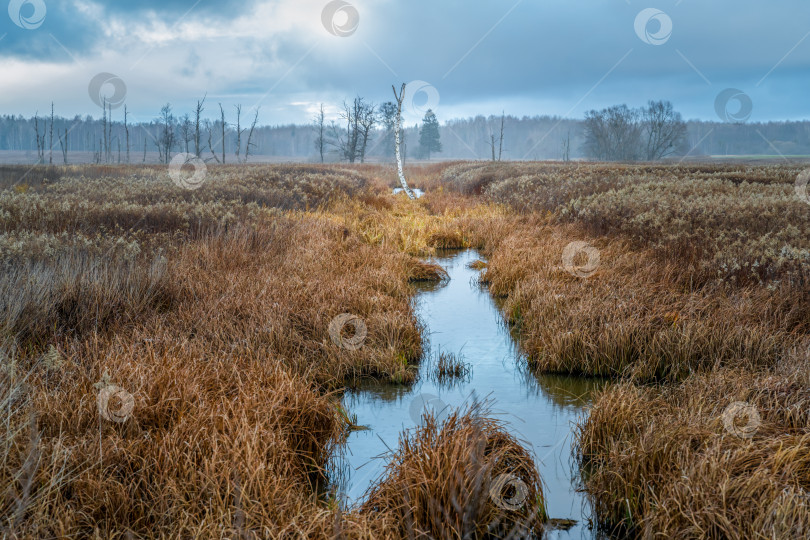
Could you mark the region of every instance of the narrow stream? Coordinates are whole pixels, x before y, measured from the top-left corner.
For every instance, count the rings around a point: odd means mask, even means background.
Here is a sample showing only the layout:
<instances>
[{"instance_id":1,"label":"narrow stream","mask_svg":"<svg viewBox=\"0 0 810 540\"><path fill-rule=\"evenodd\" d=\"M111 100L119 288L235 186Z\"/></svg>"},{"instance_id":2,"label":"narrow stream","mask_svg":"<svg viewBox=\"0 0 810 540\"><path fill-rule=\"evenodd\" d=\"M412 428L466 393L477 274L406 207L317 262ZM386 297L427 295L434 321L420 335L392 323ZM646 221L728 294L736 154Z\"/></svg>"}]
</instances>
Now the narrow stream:
<instances>
[{"instance_id":1,"label":"narrow stream","mask_svg":"<svg viewBox=\"0 0 810 540\"><path fill-rule=\"evenodd\" d=\"M505 325L495 302L486 289L477 284L478 272L467 267L481 255L472 250L442 256L435 261L447 270L451 281L442 286L428 285L421 287L415 298L417 314L429 334L426 340L427 355L420 368L419 381L411 387L371 383L343 394L343 406L349 413L357 416L357 422L370 429L351 433L336 465L342 477L339 488L349 505L357 503L370 485L383 473L386 452L397 447L400 431L417 426L425 406L441 411L446 406L452 409L471 402L474 397L488 402L492 411L526 447L533 451L544 484L548 513L551 518L568 518L578 522L569 531L551 531L549 538L595 538L595 532L589 529L590 508L583 496L575 491L576 467L571 458L572 426L589 404L592 391L604 383L596 380L531 374L526 368L520 352ZM436 356L439 351L461 354L472 370L469 376L450 385L438 383L429 373L433 365L426 357Z\"/></svg>"}]
</instances>

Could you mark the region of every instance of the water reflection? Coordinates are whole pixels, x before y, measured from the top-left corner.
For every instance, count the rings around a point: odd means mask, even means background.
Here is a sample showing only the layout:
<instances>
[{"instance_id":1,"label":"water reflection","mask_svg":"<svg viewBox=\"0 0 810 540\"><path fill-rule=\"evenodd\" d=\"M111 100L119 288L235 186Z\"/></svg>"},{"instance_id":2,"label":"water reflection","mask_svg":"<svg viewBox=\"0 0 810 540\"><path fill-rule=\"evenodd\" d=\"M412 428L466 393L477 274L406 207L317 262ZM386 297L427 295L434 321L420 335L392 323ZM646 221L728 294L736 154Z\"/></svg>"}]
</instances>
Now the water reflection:
<instances>
[{"instance_id":1,"label":"water reflection","mask_svg":"<svg viewBox=\"0 0 810 540\"><path fill-rule=\"evenodd\" d=\"M577 524L568 531L553 531L551 538L595 538L588 526L590 510L583 496L575 490L577 472L571 457L572 427L589 403L593 392L605 384L598 380L552 375L535 375L527 369L493 299L477 282L478 272L466 266L480 257L475 251L465 251L436 259L448 271L450 279L443 287L421 287L415 299L418 316L429 332L426 345L429 356L439 350L462 354L471 369L470 377L451 385L443 384L427 372L435 366L434 362L423 361L418 382L411 387L365 382L343 395L343 407L357 417L357 422L370 429L350 433L333 469L340 477L339 488L350 504L357 503L374 480L382 475L386 462L386 453L397 446L400 433L419 424L421 412L427 409L457 408L473 400L486 401L493 415L507 423L511 432L535 454L539 472L544 480L549 516L576 520Z\"/></svg>"}]
</instances>

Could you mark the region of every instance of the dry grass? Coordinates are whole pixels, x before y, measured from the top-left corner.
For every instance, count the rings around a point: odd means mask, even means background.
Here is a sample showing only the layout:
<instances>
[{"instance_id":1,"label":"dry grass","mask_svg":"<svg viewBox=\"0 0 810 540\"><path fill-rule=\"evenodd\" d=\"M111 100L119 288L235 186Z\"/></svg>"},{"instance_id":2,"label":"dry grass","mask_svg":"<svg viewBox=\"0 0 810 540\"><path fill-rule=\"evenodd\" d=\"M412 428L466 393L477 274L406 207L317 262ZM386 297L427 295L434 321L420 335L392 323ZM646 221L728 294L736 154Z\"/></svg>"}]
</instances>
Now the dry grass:
<instances>
[{"instance_id":1,"label":"dry grass","mask_svg":"<svg viewBox=\"0 0 810 540\"><path fill-rule=\"evenodd\" d=\"M416 207L384 192L374 168L283 166L210 169L206 185L193 193L174 186L159 167L71 168L32 171L42 180L0 192L0 263L3 267L0 308L0 403L5 413L0 445L0 526L5 537L94 537L399 538L399 525L379 518L385 511L345 513L326 498L327 461L349 427L334 392L366 376L401 384L413 381L422 346L419 326L411 306L412 282L445 280L444 270L409 256L458 241L460 219L473 219L468 215L433 216L423 202ZM532 489L539 483L530 458L494 425L485 425L498 466L526 469ZM349 319L363 322L359 342L332 323ZM423 493L455 512L442 484ZM475 427L484 422L470 414L454 421ZM435 435L457 442L461 433L450 428ZM483 220L492 210L469 206ZM375 225L383 232L383 241L371 239ZM434 228L426 235L420 227L430 220ZM392 498L389 516L402 509Z\"/></svg>"},{"instance_id":2,"label":"dry grass","mask_svg":"<svg viewBox=\"0 0 810 540\"><path fill-rule=\"evenodd\" d=\"M415 259L443 248L478 248L487 258L481 278L503 300L505 314L536 370L620 378L623 382L602 392L578 434L579 459L602 526L641 536L768 538L806 535L810 514L807 360L801 355L810 326L808 271L810 222L804 204L791 199L795 167L479 164L436 164L408 169L411 184L429 192L415 203L389 194L396 176L391 166L210 167L208 182L196 192L179 189L159 167L94 167L36 168L20 183L18 170L0 169L0 290L0 405L6 412L0 444L0 527L6 537L89 536L105 537L380 538L425 537L442 538L523 536L546 520L542 489L529 454L500 426L475 409L403 436L388 468L358 511L344 513L321 492L328 457L349 426L333 392L365 376L397 383L412 382L422 349L419 324L413 315L411 282L447 279L442 269ZM722 411L736 400L753 404L763 419L752 438L741 438L725 430ZM527 486L531 503L505 513L488 493L501 474L513 474ZM597 270L587 279L570 274L561 256L572 241L586 241L601 252ZM346 316L362 321L367 332L357 348L344 327L335 336L329 324ZM120 424L101 413L98 396L112 396L109 409L127 414Z\"/></svg>"},{"instance_id":3,"label":"dry grass","mask_svg":"<svg viewBox=\"0 0 810 540\"><path fill-rule=\"evenodd\" d=\"M806 359L794 358L789 373L770 374L736 370L719 370L711 374L691 377L682 384L662 391L623 384L598 396L589 418L580 426L579 449L590 497L594 500L603 528L621 528L645 537L766 539L806 537L810 521L810 394ZM744 402L757 413L734 415L723 412L734 402Z\"/></svg>"},{"instance_id":4,"label":"dry grass","mask_svg":"<svg viewBox=\"0 0 810 540\"><path fill-rule=\"evenodd\" d=\"M424 426L403 435L383 478L370 488L360 512L375 514L396 537L449 539L472 538L529 538L534 530L539 537L546 519L545 504L541 482L534 468L531 457L511 435L496 421L483 417L474 405L470 410L452 413L441 425L431 416L426 417Z\"/></svg>"},{"instance_id":5,"label":"dry grass","mask_svg":"<svg viewBox=\"0 0 810 540\"><path fill-rule=\"evenodd\" d=\"M536 370L606 376L623 381L603 391L577 433L577 454L583 469L583 485L593 502L601 528L643 538L790 538L807 536L810 523L810 419L807 415L810 381L807 377L806 336L810 327L807 274L809 221L806 206L793 194L796 167L507 164L497 165L463 164L445 170L444 181L449 189L507 205L523 217L511 216L507 234L486 245L489 257L483 278L493 293L504 297L504 311ZM563 257L567 244L582 241L599 250L596 270L585 277L569 272ZM751 438L736 425L749 419L744 414L725 428L724 411L734 402L748 403L762 418ZM572 266L585 264L580 256Z\"/></svg>"},{"instance_id":6,"label":"dry grass","mask_svg":"<svg viewBox=\"0 0 810 540\"><path fill-rule=\"evenodd\" d=\"M623 236L637 247L653 247L660 261L679 260L683 283L704 284L719 280L741 285L789 282L804 287L810 280L807 263L810 259L810 221L807 217L807 205L795 195L794 184L803 166L692 165L522 164L463 164L446 169L443 174L444 186L461 193L480 194L488 201L505 204L518 212L546 215L558 223L576 223L589 235Z\"/></svg>"}]
</instances>

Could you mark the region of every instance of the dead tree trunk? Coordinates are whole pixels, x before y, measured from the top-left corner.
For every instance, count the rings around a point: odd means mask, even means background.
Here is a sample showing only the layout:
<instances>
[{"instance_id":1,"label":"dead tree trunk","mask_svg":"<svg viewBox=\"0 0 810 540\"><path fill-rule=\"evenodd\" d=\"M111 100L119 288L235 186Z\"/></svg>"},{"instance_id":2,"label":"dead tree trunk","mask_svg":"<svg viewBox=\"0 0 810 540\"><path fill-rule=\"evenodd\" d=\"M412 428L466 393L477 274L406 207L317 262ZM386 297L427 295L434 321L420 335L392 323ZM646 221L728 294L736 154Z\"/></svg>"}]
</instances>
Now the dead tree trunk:
<instances>
[{"instance_id":1,"label":"dead tree trunk","mask_svg":"<svg viewBox=\"0 0 810 540\"><path fill-rule=\"evenodd\" d=\"M201 101L197 100L197 105L195 111L195 133L194 137L195 147L195 153L196 157L200 158L202 153L200 124L201 122L201 115L204 109L204 104L206 96Z\"/></svg>"},{"instance_id":2,"label":"dead tree trunk","mask_svg":"<svg viewBox=\"0 0 810 540\"><path fill-rule=\"evenodd\" d=\"M252 139L257 122L258 121L259 109L257 108L251 127L248 134L247 142L245 150L245 163L249 162L248 161L251 145L255 146L255 143L252 143Z\"/></svg>"},{"instance_id":3,"label":"dead tree trunk","mask_svg":"<svg viewBox=\"0 0 810 540\"><path fill-rule=\"evenodd\" d=\"M63 156L63 161L66 166L68 163L68 130L69 129L65 128L64 137L64 141L61 135L59 135L59 141Z\"/></svg>"},{"instance_id":4,"label":"dead tree trunk","mask_svg":"<svg viewBox=\"0 0 810 540\"><path fill-rule=\"evenodd\" d=\"M225 164L225 139L226 127L224 110L220 102L219 106L220 106L221 111L222 145L222 164Z\"/></svg>"},{"instance_id":5,"label":"dead tree trunk","mask_svg":"<svg viewBox=\"0 0 810 540\"><path fill-rule=\"evenodd\" d=\"M126 105L124 107L124 125L126 140L126 163L129 164L130 162L130 136L128 126L128 113Z\"/></svg>"},{"instance_id":6,"label":"dead tree trunk","mask_svg":"<svg viewBox=\"0 0 810 540\"><path fill-rule=\"evenodd\" d=\"M235 151L236 163L240 163L241 145L241 138L242 134L241 123L241 104L235 106L237 112L236 135L236 149Z\"/></svg>"},{"instance_id":7,"label":"dead tree trunk","mask_svg":"<svg viewBox=\"0 0 810 540\"><path fill-rule=\"evenodd\" d=\"M501 123L500 130L500 137L499 146L498 161L500 162L502 158L503 145L504 135L504 116L506 116L502 113Z\"/></svg>"},{"instance_id":8,"label":"dead tree trunk","mask_svg":"<svg viewBox=\"0 0 810 540\"><path fill-rule=\"evenodd\" d=\"M208 123L207 122L208 134L208 146L214 160L218 163L219 163L219 159L212 145L212 140L213 126L212 126Z\"/></svg>"},{"instance_id":9,"label":"dead tree trunk","mask_svg":"<svg viewBox=\"0 0 810 540\"><path fill-rule=\"evenodd\" d=\"M397 102L397 111L395 127L395 151L397 163L399 180L403 189L408 196L412 200L416 198L413 192L408 185L404 173L401 146L401 111L405 93L406 85L404 82L398 95L396 91L396 87L391 86Z\"/></svg>"},{"instance_id":10,"label":"dead tree trunk","mask_svg":"<svg viewBox=\"0 0 810 540\"><path fill-rule=\"evenodd\" d=\"M49 142L50 146L49 151L49 164L52 165L53 163L53 151L54 145L53 140L54 118L54 103L52 102L51 110L50 125L50 131Z\"/></svg>"}]
</instances>

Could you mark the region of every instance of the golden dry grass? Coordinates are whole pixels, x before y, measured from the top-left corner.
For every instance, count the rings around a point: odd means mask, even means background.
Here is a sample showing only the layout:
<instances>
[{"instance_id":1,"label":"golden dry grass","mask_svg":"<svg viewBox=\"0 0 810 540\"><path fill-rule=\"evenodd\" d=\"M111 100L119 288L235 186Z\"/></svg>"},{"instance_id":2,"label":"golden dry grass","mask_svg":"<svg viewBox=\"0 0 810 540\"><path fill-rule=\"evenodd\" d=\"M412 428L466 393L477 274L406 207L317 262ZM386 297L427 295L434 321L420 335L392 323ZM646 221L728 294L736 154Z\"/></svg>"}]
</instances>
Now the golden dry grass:
<instances>
[{"instance_id":1,"label":"golden dry grass","mask_svg":"<svg viewBox=\"0 0 810 540\"><path fill-rule=\"evenodd\" d=\"M779 538L805 535L810 519L810 467L806 335L810 329L808 265L810 222L805 204L792 198L796 167L477 163L409 167L410 183L429 192L417 202L389 194L397 176L388 165L211 167L207 183L197 191L180 190L159 167L74 167L34 170L20 188L19 170L0 169L4 190L0 192L0 354L0 405L6 412L0 451L0 526L8 538L49 536L399 538L501 537L545 522L543 491L530 457L500 425L473 410L403 436L386 472L357 511L345 512L322 492L327 459L349 428L335 393L366 376L399 384L413 381L422 343L410 301L413 281L446 279L440 268L417 260L442 248L478 248L487 258L481 278L503 301L504 312L535 370L612 377L622 382L603 391L576 435L584 482L602 527L645 537ZM505 512L486 494L502 473L520 477L536 504ZM732 435L723 423L725 409L734 402L749 403L762 417L752 437ZM577 240L599 249L600 262L587 279L571 273L562 253ZM330 333L330 322L362 319L368 333L356 349L348 326ZM99 394L111 398L113 413L132 408L120 424L101 414Z\"/></svg>"},{"instance_id":2,"label":"golden dry grass","mask_svg":"<svg viewBox=\"0 0 810 540\"><path fill-rule=\"evenodd\" d=\"M307 538L398 538L398 525L380 519L379 512L344 512L323 493L328 458L349 427L334 392L364 376L403 384L412 381L421 351L420 329L410 302L413 281L446 279L444 271L402 252L428 250L428 240L401 202L381 191L379 178L342 167L213 167L208 183L195 193L176 188L158 168L71 169L58 180L0 192L0 249L2 266L0 403L5 412L0 473L0 526L7 537ZM363 236L363 217L399 207L403 212L382 229L404 231L425 244L410 251ZM330 327L343 313L362 321L366 332L358 347L344 347L344 330ZM500 428L487 424L487 434L505 456L519 451ZM516 453L508 466L534 471L530 455ZM423 494L447 504L443 485L435 485ZM390 466L408 469L412 456L405 450ZM450 429L445 435L449 449L460 440ZM450 218L438 219L439 227L451 227Z\"/></svg>"},{"instance_id":3,"label":"golden dry grass","mask_svg":"<svg viewBox=\"0 0 810 540\"><path fill-rule=\"evenodd\" d=\"M444 183L450 189L512 208L508 233L487 244L488 262L483 278L493 293L504 297L504 312L536 370L611 377L622 382L603 391L576 433L577 457L583 470L583 486L594 504L599 527L631 537L656 538L805 538L810 524L810 427L806 349L810 318L808 311L808 206L793 194L798 167L511 164L460 164L444 171ZM580 256L571 266L562 258L570 242L582 242L598 250L599 262L582 275L587 257ZM729 413L741 410L760 417L749 437L749 416Z\"/></svg>"}]
</instances>

